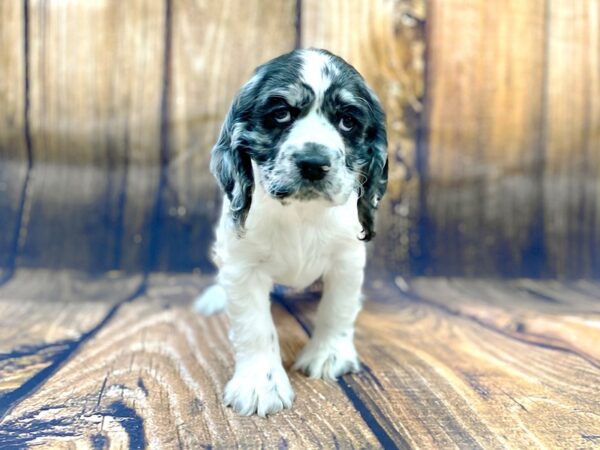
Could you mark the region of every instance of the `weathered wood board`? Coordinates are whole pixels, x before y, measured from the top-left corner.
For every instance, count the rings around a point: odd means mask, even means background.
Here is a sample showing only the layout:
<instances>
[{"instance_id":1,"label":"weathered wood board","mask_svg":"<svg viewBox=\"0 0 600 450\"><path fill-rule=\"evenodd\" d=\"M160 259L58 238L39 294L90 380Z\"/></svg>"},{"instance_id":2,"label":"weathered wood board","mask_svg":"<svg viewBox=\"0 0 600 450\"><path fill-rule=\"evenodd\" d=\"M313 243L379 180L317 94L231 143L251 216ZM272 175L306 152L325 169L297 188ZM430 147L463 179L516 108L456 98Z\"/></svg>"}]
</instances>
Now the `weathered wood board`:
<instances>
[{"instance_id":1,"label":"weathered wood board","mask_svg":"<svg viewBox=\"0 0 600 450\"><path fill-rule=\"evenodd\" d=\"M144 0L126 3L105 0L90 8L88 4L29 2L27 17L15 21L18 26L28 25L31 119L33 169L27 191L22 193L25 216L18 245L9 233L2 234L16 250L18 266L74 267L96 273L117 268L129 270L212 270L207 256L212 225L216 216L216 185L208 171L208 155L231 100L255 67L268 59L293 48L295 36L295 1L272 2L266 21L260 2L238 4L234 1L210 5L192 1L148 2ZM13 94L23 80L22 76L5 88ZM5 184L22 194L12 176ZM227 13L239 11L239 20L227 20ZM273 42L264 46L264 32ZM6 229L16 227L6 219ZM14 36L17 32L9 28L7 34ZM1 17L9 21L8 12ZM225 39L237 35L237 40Z\"/></svg>"},{"instance_id":2,"label":"weathered wood board","mask_svg":"<svg viewBox=\"0 0 600 450\"><path fill-rule=\"evenodd\" d=\"M418 211L417 138L421 131L424 89L425 51L425 0L413 0L394 2L382 0L365 2L360 0L344 1L333 1L303 0L300 32L302 47L325 48L342 57L359 71L378 95L386 111L389 155L389 189L380 206L378 229L379 238L374 241L375 264L391 266L405 273L411 271L411 254L418 254L414 237ZM393 247L387 244L393 240Z\"/></svg>"},{"instance_id":3,"label":"weathered wood board","mask_svg":"<svg viewBox=\"0 0 600 450\"><path fill-rule=\"evenodd\" d=\"M516 339L561 351L578 355L600 369L600 350L598 343L600 332L589 327L600 320L600 308L597 297L579 292L576 285L569 287L559 283L524 280L509 282L429 280L415 282L415 293L423 292L422 299L434 302L448 311L463 316L504 333Z\"/></svg>"},{"instance_id":4,"label":"weathered wood board","mask_svg":"<svg viewBox=\"0 0 600 450\"><path fill-rule=\"evenodd\" d=\"M426 173L422 173L423 181L423 224L419 237L425 259L423 274L457 274L540 275L546 272L544 252L542 183L546 125L544 119L547 59L545 49L547 37L545 20L547 3L541 0L524 2L510 0L499 2L484 2L476 0L432 1L428 12L427 115Z\"/></svg>"},{"instance_id":5,"label":"weathered wood board","mask_svg":"<svg viewBox=\"0 0 600 450\"><path fill-rule=\"evenodd\" d=\"M110 448L252 448L264 447L305 448L325 447L362 448L376 446L377 440L338 386L322 381L309 380L297 373L291 375L297 397L296 408L266 419L238 416L220 403L223 388L233 369L233 358L227 340L226 321L223 315L207 319L199 317L189 309L189 302L203 284L199 279L158 277L150 282L144 295L121 307L109 323L92 338L36 392L13 407L0 423L0 447L12 445L42 445L57 448L79 446ZM281 332L281 346L286 367L308 338L296 321L277 305L272 310Z\"/></svg>"},{"instance_id":6,"label":"weathered wood board","mask_svg":"<svg viewBox=\"0 0 600 450\"><path fill-rule=\"evenodd\" d=\"M1 379L0 402L4 414L0 421L0 448L14 448L37 445L55 448L259 448L518 448L597 448L600 440L600 355L594 343L600 339L600 285L591 282L565 283L518 280L511 283L446 279L389 280L372 275L366 290L367 300L357 326L356 342L364 370L333 383L309 379L298 373L289 374L297 396L293 409L267 418L237 416L221 404L222 390L233 369L233 356L227 340L227 321L223 314L203 319L190 310L190 302L209 281L201 277L154 275L126 301L118 300L109 319L96 326L110 302L92 300L105 298L111 290L103 280L91 285L82 303L73 293L86 284L67 273L40 273L39 280L58 280L56 294L72 301L19 300L43 294L26 289L23 281L35 273L14 276L11 290L0 293L2 314L16 318L0 327L0 369ZM284 364L287 369L310 335L316 302L315 294L278 294L274 296L273 314L279 331ZM25 382L51 358L65 339L78 339L97 328L35 388L6 407L2 394ZM134 287L134 279L113 275L115 297ZM38 348L31 356L15 351Z\"/></svg>"},{"instance_id":7,"label":"weathered wood board","mask_svg":"<svg viewBox=\"0 0 600 450\"><path fill-rule=\"evenodd\" d=\"M0 2L0 48L4 49L0 53L0 283L12 275L16 256L16 248L22 215L23 199L26 191L28 159L25 119L26 113L26 103L25 48L23 36L25 32L23 16L24 12L21 2Z\"/></svg>"},{"instance_id":8,"label":"weathered wood board","mask_svg":"<svg viewBox=\"0 0 600 450\"><path fill-rule=\"evenodd\" d=\"M362 374L346 377L339 383L349 386L370 412L369 417L378 424L381 442L391 442L401 448L593 448L599 443L600 377L597 343L600 339L600 308L597 299L561 286L558 298L568 298L558 306L526 291L529 280L512 285L498 282L418 279L408 286L404 280L398 280L400 288L373 275L373 282L367 289L367 301L358 321L356 341L364 365ZM297 302L284 298L283 303L307 329L311 330L316 301ZM556 289L552 283L539 282L536 289Z\"/></svg>"},{"instance_id":9,"label":"weathered wood board","mask_svg":"<svg viewBox=\"0 0 600 450\"><path fill-rule=\"evenodd\" d=\"M428 131L425 150L427 159L426 171L420 174L424 183L420 245L427 257L423 274L453 274L480 275L598 277L598 239L600 127L599 74L598 67L600 2L594 0L574 2L562 0L519 2L510 0L494 2L456 0L431 2L427 17L428 38L426 122Z\"/></svg>"},{"instance_id":10,"label":"weathered wood board","mask_svg":"<svg viewBox=\"0 0 600 450\"><path fill-rule=\"evenodd\" d=\"M195 0L66 2L35 0L14 1L0 4L0 206L0 283L18 266L79 268L95 272L118 270L212 271L208 251L220 196L208 168L209 153L232 97L257 65L296 46L326 47L354 64L379 94L386 110L390 147L390 184L379 215L379 239L374 242L372 265L402 274L600 277L600 76L598 72L600 0L532 0L364 1L266 0L210 2Z\"/></svg>"},{"instance_id":11,"label":"weathered wood board","mask_svg":"<svg viewBox=\"0 0 600 450\"><path fill-rule=\"evenodd\" d=\"M26 50L24 10L22 2L1 2L0 9L0 43L2 49L0 56L0 157L3 162L7 160L27 161L27 155L25 135L26 97L26 61L25 54Z\"/></svg>"},{"instance_id":12,"label":"weathered wood board","mask_svg":"<svg viewBox=\"0 0 600 450\"><path fill-rule=\"evenodd\" d=\"M142 276L111 273L104 277L92 278L76 272L37 270L19 270L0 287L0 417L4 415L12 406L32 393L67 360L74 354L83 343L94 335L120 304L136 296L144 285Z\"/></svg>"},{"instance_id":13,"label":"weathered wood board","mask_svg":"<svg viewBox=\"0 0 600 450\"><path fill-rule=\"evenodd\" d=\"M548 31L548 40L547 107L546 117L547 137L546 162L544 166L544 217L549 273L578 277L600 277L600 59L600 0L552 0L550 4Z\"/></svg>"},{"instance_id":14,"label":"weathered wood board","mask_svg":"<svg viewBox=\"0 0 600 450\"><path fill-rule=\"evenodd\" d=\"M199 270L205 272L211 270L208 254L213 226L220 210L219 191L208 169L209 156L229 107L237 91L251 76L256 67L270 59L293 49L295 36L295 0L266 0L205 2L196 0L172 0L168 19L170 34L166 42L171 46L164 63L167 78L162 106L167 117L164 118L161 141L161 157L163 161L164 178L160 193L160 233L162 237L157 243L155 267L161 270Z\"/></svg>"},{"instance_id":15,"label":"weathered wood board","mask_svg":"<svg viewBox=\"0 0 600 450\"><path fill-rule=\"evenodd\" d=\"M25 200L26 214L17 262L20 266L69 267L94 272L120 268L140 268L147 258L151 239L149 231L159 178L160 102L163 69L154 62L160 61L163 53L164 17L162 3L137 0L131 2L103 1L92 7L87 3L30 1L26 22L29 28L29 90L32 169Z\"/></svg>"}]
</instances>

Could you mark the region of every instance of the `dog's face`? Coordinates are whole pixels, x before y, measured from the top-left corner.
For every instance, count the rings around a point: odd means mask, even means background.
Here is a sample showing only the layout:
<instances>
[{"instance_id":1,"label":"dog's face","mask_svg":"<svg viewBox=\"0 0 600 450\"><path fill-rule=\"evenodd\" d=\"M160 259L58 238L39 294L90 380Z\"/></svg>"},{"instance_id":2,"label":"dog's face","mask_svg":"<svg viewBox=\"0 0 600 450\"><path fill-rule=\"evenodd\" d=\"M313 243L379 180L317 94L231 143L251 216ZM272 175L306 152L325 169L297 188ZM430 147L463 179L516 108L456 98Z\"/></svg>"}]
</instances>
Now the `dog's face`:
<instances>
[{"instance_id":1,"label":"dog's face","mask_svg":"<svg viewBox=\"0 0 600 450\"><path fill-rule=\"evenodd\" d=\"M355 69L340 58L322 50L297 50L279 57L259 67L254 76L242 89L234 101L223 125L219 139L212 153L211 169L228 197L234 222L241 228L251 205L254 183L260 183L269 195L285 204L295 201L324 201L332 205L344 204L353 191L359 192L358 208L359 218L364 230L363 239L369 240L373 235L375 209L386 188L387 180L387 147L384 114L378 100Z\"/></svg>"}]
</instances>

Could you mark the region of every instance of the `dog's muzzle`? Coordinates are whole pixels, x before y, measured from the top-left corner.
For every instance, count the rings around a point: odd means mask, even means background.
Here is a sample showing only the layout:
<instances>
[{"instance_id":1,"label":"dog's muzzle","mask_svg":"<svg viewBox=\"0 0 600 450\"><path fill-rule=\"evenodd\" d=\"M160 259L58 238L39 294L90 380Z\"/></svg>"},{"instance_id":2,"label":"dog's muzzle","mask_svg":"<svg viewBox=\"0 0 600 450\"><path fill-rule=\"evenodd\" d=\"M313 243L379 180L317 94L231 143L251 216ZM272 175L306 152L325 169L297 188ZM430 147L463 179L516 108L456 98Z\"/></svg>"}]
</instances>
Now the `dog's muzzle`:
<instances>
[{"instance_id":1,"label":"dog's muzzle","mask_svg":"<svg viewBox=\"0 0 600 450\"><path fill-rule=\"evenodd\" d=\"M327 154L327 148L319 144L312 143L308 144L305 144L302 150L293 154L294 161L302 178L309 181L318 181L323 179L331 169L331 159Z\"/></svg>"},{"instance_id":2,"label":"dog's muzzle","mask_svg":"<svg viewBox=\"0 0 600 450\"><path fill-rule=\"evenodd\" d=\"M281 200L289 198L302 201L308 201L320 198L330 200L340 192L340 187L343 183L342 172L339 167L342 160L340 151L324 144L313 142L309 142L299 145L291 145L284 148L280 167L285 169L274 172L270 177L267 190L272 197Z\"/></svg>"}]
</instances>

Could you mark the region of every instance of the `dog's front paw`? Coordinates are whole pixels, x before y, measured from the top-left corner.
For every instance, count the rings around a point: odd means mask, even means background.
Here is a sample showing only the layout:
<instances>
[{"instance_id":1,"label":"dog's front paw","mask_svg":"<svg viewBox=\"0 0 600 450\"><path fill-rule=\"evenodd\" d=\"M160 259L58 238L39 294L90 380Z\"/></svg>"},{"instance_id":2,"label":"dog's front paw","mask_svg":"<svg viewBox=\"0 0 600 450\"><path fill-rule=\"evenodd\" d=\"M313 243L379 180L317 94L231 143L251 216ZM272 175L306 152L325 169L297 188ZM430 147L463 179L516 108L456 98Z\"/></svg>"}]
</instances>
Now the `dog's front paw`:
<instances>
[{"instance_id":1,"label":"dog's front paw","mask_svg":"<svg viewBox=\"0 0 600 450\"><path fill-rule=\"evenodd\" d=\"M334 380L338 377L351 372L358 372L360 368L358 357L352 339L347 338L321 339L314 337L309 342L302 351L298 357L294 365L294 369L303 371L307 375L312 378L320 378Z\"/></svg>"},{"instance_id":2,"label":"dog's front paw","mask_svg":"<svg viewBox=\"0 0 600 450\"><path fill-rule=\"evenodd\" d=\"M257 364L247 366L242 369L237 369L233 377L225 387L224 398L225 405L232 407L237 413L244 415L251 415L255 413L263 417L277 412L285 408L290 408L295 397L287 375L281 364L275 365L267 365Z\"/></svg>"}]
</instances>

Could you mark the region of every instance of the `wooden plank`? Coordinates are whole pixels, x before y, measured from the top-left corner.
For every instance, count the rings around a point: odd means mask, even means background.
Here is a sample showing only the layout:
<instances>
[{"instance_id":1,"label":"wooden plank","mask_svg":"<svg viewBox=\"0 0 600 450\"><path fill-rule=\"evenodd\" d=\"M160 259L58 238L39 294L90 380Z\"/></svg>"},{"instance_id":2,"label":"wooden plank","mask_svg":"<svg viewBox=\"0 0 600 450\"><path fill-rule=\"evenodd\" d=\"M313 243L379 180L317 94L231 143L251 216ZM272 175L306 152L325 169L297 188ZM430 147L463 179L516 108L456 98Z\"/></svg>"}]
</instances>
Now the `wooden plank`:
<instances>
[{"instance_id":1,"label":"wooden plank","mask_svg":"<svg viewBox=\"0 0 600 450\"><path fill-rule=\"evenodd\" d=\"M374 448L378 442L338 386L319 380L310 380L296 372L290 375L297 397L293 408L268 418L238 416L220 403L223 388L233 369L233 356L227 341L226 321L224 315L206 319L191 313L189 303L204 281L198 278L158 276L152 280L144 297L122 307L110 322L69 361L38 391L17 406L0 424L0 444L85 447L101 442L103 448L201 448L205 446L221 448L327 448ZM286 367L291 366L293 357L306 341L306 335L293 318L276 305L272 311L281 333L281 347Z\"/></svg>"},{"instance_id":2,"label":"wooden plank","mask_svg":"<svg viewBox=\"0 0 600 450\"><path fill-rule=\"evenodd\" d=\"M460 296L448 293L434 284L432 290L427 280L418 283L418 296L413 292L405 294L385 281L374 278L375 283L366 290L368 299L357 323L356 346L364 364L361 374L344 377L344 381L371 412L374 418L393 440L417 448L594 448L600 421L597 412L600 407L600 372L597 366L573 352L559 350L538 342L528 342L510 335L504 328L461 310ZM311 327L316 304L289 301L288 305L303 323ZM506 293L504 298L507 315L519 301ZM587 323L589 337L598 332L597 321ZM469 294L473 297L479 293L477 285ZM492 318L496 311L490 308Z\"/></svg>"},{"instance_id":3,"label":"wooden plank","mask_svg":"<svg viewBox=\"0 0 600 450\"><path fill-rule=\"evenodd\" d=\"M24 137L25 97L25 58L23 5L19 2L1 2L0 7L0 104L0 156L3 160L12 159L26 161L27 157Z\"/></svg>"},{"instance_id":4,"label":"wooden plank","mask_svg":"<svg viewBox=\"0 0 600 450\"><path fill-rule=\"evenodd\" d=\"M101 271L119 267L139 268L148 251L149 229L159 178L154 170L144 168L159 163L160 103L163 71L161 64L164 46L164 6L162 2L102 0L94 3L30 1L31 67L31 127L34 169L26 203L27 214L18 264L49 267L75 267L88 271ZM133 202L129 192L141 194Z\"/></svg>"},{"instance_id":5,"label":"wooden plank","mask_svg":"<svg viewBox=\"0 0 600 450\"><path fill-rule=\"evenodd\" d=\"M24 193L28 161L25 134L25 57L23 8L21 2L1 2L0 7L0 197L0 282L10 275L14 261L14 252L21 214L21 204Z\"/></svg>"},{"instance_id":6,"label":"wooden plank","mask_svg":"<svg viewBox=\"0 0 600 450\"><path fill-rule=\"evenodd\" d=\"M293 49L295 36L295 0L264 0L207 2L196 0L172 0L172 45L167 109L168 117L166 160L168 164L160 214L162 218L161 234L164 238L158 244L157 267L163 270L188 270L192 267L204 271L210 270L212 266L208 259L213 224L216 220L220 205L216 184L208 169L210 151L215 142L226 113L237 91L250 78L254 68L270 59Z\"/></svg>"},{"instance_id":7,"label":"wooden plank","mask_svg":"<svg viewBox=\"0 0 600 450\"><path fill-rule=\"evenodd\" d=\"M600 288L600 283L593 280L588 279L584 280L579 280L575 282L570 282L570 287L582 293L589 295L593 299L600 300L600 294L597 292Z\"/></svg>"},{"instance_id":8,"label":"wooden plank","mask_svg":"<svg viewBox=\"0 0 600 450\"><path fill-rule=\"evenodd\" d=\"M0 288L0 418L17 403L40 385L89 338L93 335L111 313L115 305L125 301L136 294L142 282L142 277L112 273L100 278L93 278L74 272L57 272L45 270L20 270Z\"/></svg>"},{"instance_id":9,"label":"wooden plank","mask_svg":"<svg viewBox=\"0 0 600 450\"><path fill-rule=\"evenodd\" d=\"M502 332L516 339L578 355L600 369L600 351L597 344L600 334L600 305L597 300L554 282L536 282L529 280L522 280L515 282L501 282L453 280L441 279L417 281L414 285L414 291L424 299L435 303L454 313L471 319Z\"/></svg>"},{"instance_id":10,"label":"wooden plank","mask_svg":"<svg viewBox=\"0 0 600 450\"><path fill-rule=\"evenodd\" d=\"M542 0L527 1L507 0L488 2L475 0L430 1L428 13L427 104L426 148L427 162L420 236L426 264L423 274L464 275L489 274L539 276L547 273L544 245L542 198L543 153L545 142L544 126L546 61L546 2Z\"/></svg>"},{"instance_id":11,"label":"wooden plank","mask_svg":"<svg viewBox=\"0 0 600 450\"><path fill-rule=\"evenodd\" d=\"M4 160L0 156L0 285L6 281L13 273L16 260L16 250L18 246L20 228L23 210L23 201L26 194L28 169L26 160L17 161L15 160Z\"/></svg>"},{"instance_id":12,"label":"wooden plank","mask_svg":"<svg viewBox=\"0 0 600 450\"><path fill-rule=\"evenodd\" d=\"M547 144L545 168L544 197L545 230L548 249L548 258L553 273L574 277L600 277L600 185L598 181L600 171L600 0L554 0L549 2L548 47L549 57L547 103Z\"/></svg>"},{"instance_id":13,"label":"wooden plank","mask_svg":"<svg viewBox=\"0 0 600 450\"><path fill-rule=\"evenodd\" d=\"M375 253L381 256L381 264L391 265L405 273L410 270L410 254L419 250L412 235L418 215L418 176L407 180L407 165L410 172L415 173L417 136L420 130L424 91L425 15L425 0L415 0L396 2L381 0L366 2L360 0L344 1L332 1L304 0L301 5L302 11L301 43L303 47L316 47L325 48L339 55L355 66L377 93L386 111L389 148L389 179L388 192L380 205L379 222L380 237L375 240ZM388 245L387 240L394 240L395 246Z\"/></svg>"},{"instance_id":14,"label":"wooden plank","mask_svg":"<svg viewBox=\"0 0 600 450\"><path fill-rule=\"evenodd\" d=\"M582 280L567 282L556 280L536 280L520 279L512 282L517 288L537 297L542 301L547 301L549 308L553 308L557 305L562 308L564 304L565 310L572 313L583 313L596 311L599 309L600 289L598 285L591 280Z\"/></svg>"},{"instance_id":15,"label":"wooden plank","mask_svg":"<svg viewBox=\"0 0 600 450\"><path fill-rule=\"evenodd\" d=\"M120 163L132 162L149 164L157 162L160 125L160 98L163 73L162 60L163 53L165 16L163 2L102 0L90 4L74 2L48 2L36 0L30 2L31 50L31 99L32 129L37 163L89 164L111 169Z\"/></svg>"},{"instance_id":16,"label":"wooden plank","mask_svg":"<svg viewBox=\"0 0 600 450\"><path fill-rule=\"evenodd\" d=\"M46 269L19 269L11 280L0 287L0 299L11 301L35 301L51 303L56 302L64 302L90 301L114 303L120 298L126 298L133 294L143 282L144 277L141 273L134 274L118 271L113 271L105 273L101 276L74 270L67 270L57 271ZM115 292L120 294L115 298Z\"/></svg>"},{"instance_id":17,"label":"wooden plank","mask_svg":"<svg viewBox=\"0 0 600 450\"><path fill-rule=\"evenodd\" d=\"M0 337L0 411L6 406L7 396L16 391L43 370L62 359L63 353L76 343L83 335L101 321L111 307L110 303L87 302L71 303L41 303L35 300L19 301L1 299L0 310L2 333Z\"/></svg>"}]
</instances>

